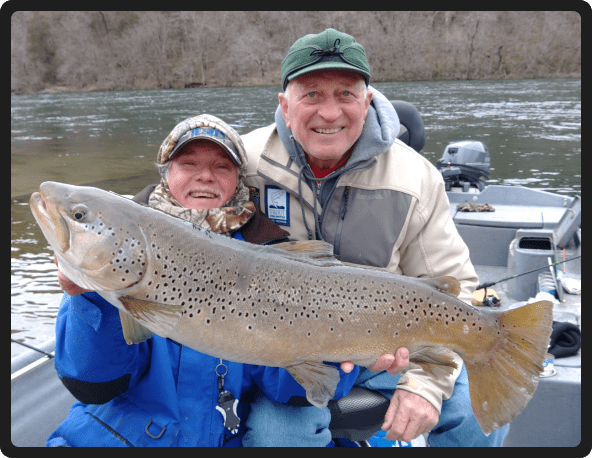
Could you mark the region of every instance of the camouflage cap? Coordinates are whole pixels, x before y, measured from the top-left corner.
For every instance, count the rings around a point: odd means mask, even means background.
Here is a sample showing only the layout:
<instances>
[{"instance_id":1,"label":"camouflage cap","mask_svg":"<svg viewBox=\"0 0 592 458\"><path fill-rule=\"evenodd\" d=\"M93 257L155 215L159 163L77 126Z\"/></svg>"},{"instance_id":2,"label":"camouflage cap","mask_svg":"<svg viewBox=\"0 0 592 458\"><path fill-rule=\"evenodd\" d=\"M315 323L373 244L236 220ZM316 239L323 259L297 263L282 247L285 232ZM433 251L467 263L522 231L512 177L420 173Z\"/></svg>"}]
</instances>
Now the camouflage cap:
<instances>
[{"instance_id":1,"label":"camouflage cap","mask_svg":"<svg viewBox=\"0 0 592 458\"><path fill-rule=\"evenodd\" d=\"M246 152L241 138L237 131L226 123L215 116L204 114L197 116L186 119L177 125L166 138L159 149L157 160L158 164L163 164L170 160L188 142L200 139L206 139L214 142L222 146L228 153L234 162L239 168L240 173L246 171L247 161Z\"/></svg>"}]
</instances>

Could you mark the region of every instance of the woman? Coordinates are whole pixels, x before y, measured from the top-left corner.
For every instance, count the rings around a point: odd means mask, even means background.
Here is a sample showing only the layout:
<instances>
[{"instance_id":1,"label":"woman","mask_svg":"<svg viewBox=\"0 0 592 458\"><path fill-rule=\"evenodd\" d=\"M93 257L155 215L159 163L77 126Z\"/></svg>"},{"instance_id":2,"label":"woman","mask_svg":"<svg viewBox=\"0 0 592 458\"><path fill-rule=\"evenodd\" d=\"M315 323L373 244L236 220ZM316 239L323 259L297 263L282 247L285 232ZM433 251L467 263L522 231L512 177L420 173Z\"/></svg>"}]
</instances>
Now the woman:
<instances>
[{"instance_id":1,"label":"woman","mask_svg":"<svg viewBox=\"0 0 592 458\"><path fill-rule=\"evenodd\" d=\"M304 391L279 368L264 368L231 362L203 354L157 335L138 345L128 345L124 342L118 310L96 293L81 289L59 273L60 284L65 292L56 322L56 369L63 383L79 401L73 405L68 416L46 441L48 446L206 446L240 445L245 429L248 395L255 383L273 400L278 392L302 396ZM288 241L288 233L262 214L244 183L247 161L243 143L236 131L215 116L202 115L185 120L176 126L160 147L157 162L161 177L161 184L149 186L133 199L217 233L252 243L269 244ZM336 395L340 397L349 391L357 375L356 369L348 374L343 373Z\"/></svg>"}]
</instances>

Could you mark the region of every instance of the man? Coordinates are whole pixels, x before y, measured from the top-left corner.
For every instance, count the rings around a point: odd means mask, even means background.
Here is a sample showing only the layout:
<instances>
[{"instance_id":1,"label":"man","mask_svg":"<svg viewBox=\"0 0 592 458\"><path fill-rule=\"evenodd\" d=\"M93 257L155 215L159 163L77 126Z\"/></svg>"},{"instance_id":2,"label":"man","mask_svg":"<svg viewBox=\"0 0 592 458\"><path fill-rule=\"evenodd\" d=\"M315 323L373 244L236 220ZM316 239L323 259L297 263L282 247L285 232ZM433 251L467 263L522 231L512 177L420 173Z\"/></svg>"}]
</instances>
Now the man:
<instances>
[{"instance_id":1,"label":"man","mask_svg":"<svg viewBox=\"0 0 592 458\"><path fill-rule=\"evenodd\" d=\"M288 229L295 240L322 239L333 244L335 253L341 260L385 269L394 273L417 277L455 276L462 284L461 300L470 301L471 293L478 281L466 247L449 216L449 206L441 176L427 160L396 139L399 128L398 118L390 102L374 88L369 87L370 67L363 48L353 37L332 28L321 33L302 37L293 44L282 64L282 82L284 93L280 95L274 124L242 136L250 159L246 182L259 190L261 206L272 220ZM452 377L435 381L415 365L397 380L386 373L375 375L361 369L357 382L374 389L391 390L396 388L382 428L388 431L387 439L409 440L438 426L430 436L431 445L500 445L508 427L486 439L472 414L466 391L466 371L456 371ZM269 417L283 418L282 411L291 407L259 397L256 402L258 412L264 412L276 434L281 426ZM250 433L247 442L263 445L269 434L260 436ZM448 399L453 406L449 415L441 408ZM452 397L455 382L464 390ZM260 424L256 414L249 421Z\"/></svg>"}]
</instances>

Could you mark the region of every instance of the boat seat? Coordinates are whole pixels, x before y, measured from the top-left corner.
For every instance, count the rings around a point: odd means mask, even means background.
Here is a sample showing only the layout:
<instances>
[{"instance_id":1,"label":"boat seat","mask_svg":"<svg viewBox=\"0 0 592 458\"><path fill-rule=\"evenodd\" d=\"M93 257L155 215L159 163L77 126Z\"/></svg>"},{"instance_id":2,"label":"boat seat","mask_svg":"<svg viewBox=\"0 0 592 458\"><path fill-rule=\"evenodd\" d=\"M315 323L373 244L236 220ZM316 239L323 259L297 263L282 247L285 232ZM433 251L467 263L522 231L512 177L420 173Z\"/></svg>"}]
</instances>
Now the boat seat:
<instances>
[{"instance_id":1,"label":"boat seat","mask_svg":"<svg viewBox=\"0 0 592 458\"><path fill-rule=\"evenodd\" d=\"M401 126L401 127L397 138L418 152L425 146L425 128L420 114L417 108L412 104L408 102L400 100L392 100L391 102L397 113Z\"/></svg>"}]
</instances>

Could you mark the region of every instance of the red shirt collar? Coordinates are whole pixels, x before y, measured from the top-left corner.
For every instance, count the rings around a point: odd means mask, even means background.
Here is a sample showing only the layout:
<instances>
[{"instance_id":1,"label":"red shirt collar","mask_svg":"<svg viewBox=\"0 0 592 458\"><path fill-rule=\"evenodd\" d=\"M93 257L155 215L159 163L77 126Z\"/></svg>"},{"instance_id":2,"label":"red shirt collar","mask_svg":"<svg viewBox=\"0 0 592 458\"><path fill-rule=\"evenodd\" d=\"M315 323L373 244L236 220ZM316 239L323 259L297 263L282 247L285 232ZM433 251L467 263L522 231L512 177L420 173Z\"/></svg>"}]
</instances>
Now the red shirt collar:
<instances>
[{"instance_id":1,"label":"red shirt collar","mask_svg":"<svg viewBox=\"0 0 592 458\"><path fill-rule=\"evenodd\" d=\"M344 165L347 161L349 157L346 157L335 166L331 168L323 170L321 170L317 168L311 164L309 164L312 171L315 177L320 179L321 178L325 178L331 173Z\"/></svg>"}]
</instances>

